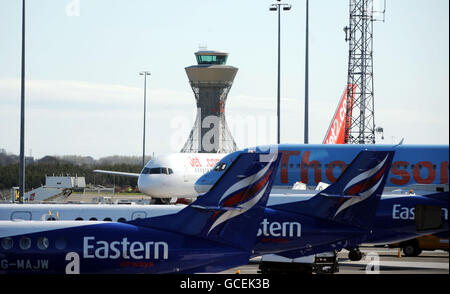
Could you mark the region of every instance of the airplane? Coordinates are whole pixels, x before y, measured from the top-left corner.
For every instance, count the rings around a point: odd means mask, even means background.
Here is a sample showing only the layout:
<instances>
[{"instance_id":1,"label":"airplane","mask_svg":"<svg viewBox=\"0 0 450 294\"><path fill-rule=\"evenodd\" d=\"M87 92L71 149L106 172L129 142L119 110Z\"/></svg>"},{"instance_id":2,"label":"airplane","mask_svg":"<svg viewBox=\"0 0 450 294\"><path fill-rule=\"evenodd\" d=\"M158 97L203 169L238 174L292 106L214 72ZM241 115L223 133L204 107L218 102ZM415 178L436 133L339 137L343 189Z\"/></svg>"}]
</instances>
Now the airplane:
<instances>
[{"instance_id":1,"label":"airplane","mask_svg":"<svg viewBox=\"0 0 450 294\"><path fill-rule=\"evenodd\" d=\"M257 235L254 251L255 255L288 251L288 255L299 257L312 254L312 248L318 251L338 250L344 247L350 251L349 256L356 256L351 259L356 260L362 257L358 247L361 242L376 245L408 240L422 235L441 232L448 229L448 192L434 195L382 195L375 216L370 216L368 211L360 210L361 216L353 217L344 230L340 223L335 223L325 217L331 213L320 214L334 201L336 197L323 197L322 194L332 191L337 195L341 195L344 191L343 187L346 180L343 174L335 183L329 186L328 190L318 191L316 195L291 195L271 193ZM5 220L26 215L30 219L39 219L42 214L47 220L56 219L55 215L64 220L85 219L92 218L123 222L151 216L173 215L183 209L184 205L90 205L70 204L52 205L48 204L8 205L0 205L0 219ZM355 159L346 171L347 173L362 174L361 167L369 162L366 154L364 158L359 158L360 163ZM358 227L359 218L369 223L372 217L374 222L369 231ZM430 218L430 214L415 214L415 209L431 208L438 208L438 212L434 211ZM433 227L424 228L416 225L434 217L437 223ZM383 190L384 182L380 184L379 191Z\"/></svg>"},{"instance_id":2,"label":"airplane","mask_svg":"<svg viewBox=\"0 0 450 294\"><path fill-rule=\"evenodd\" d=\"M354 241L345 239L335 244L314 248L308 247L278 254L285 257L294 258L346 248L349 252L349 259L354 260L359 260L363 257L358 248L361 243L375 246L405 241L426 235L440 233L448 233L449 191L423 195L382 195L373 222L367 235L362 239ZM286 196L278 195L271 195L267 206L266 213L263 219L269 233L271 223L300 223L302 230L298 237L308 239L308 234L313 234L313 228L303 221L304 216L312 215L306 207L312 208L306 204L317 196L303 195ZM287 243L292 241L292 236L285 236L268 234L265 239L256 240L267 243ZM277 221L277 215L283 215L282 211L289 213L290 217ZM272 209L275 213L267 214L267 209ZM266 250L268 254L274 250Z\"/></svg>"},{"instance_id":3,"label":"airplane","mask_svg":"<svg viewBox=\"0 0 450 294\"><path fill-rule=\"evenodd\" d=\"M175 214L185 207L185 205L108 205L100 204L96 205L90 204L0 204L0 221L13 220L43 220L47 221L62 220L66 221L70 220L83 221L81 220L125 222L141 218L145 218L171 214ZM430 233L417 230L415 209L418 205L439 206L442 211L443 223L448 222L448 200L449 196L447 192L442 194L444 198L439 202L439 194L417 195L393 195L382 194L374 221L373 233L370 239L366 240L364 244L377 245L395 243L413 239ZM297 195L275 194L271 193L267 205L266 212L277 207L283 210L283 205L288 207L292 204L297 205L297 202L307 201L315 195ZM270 226L286 226L288 222L270 222L265 216L260 226L270 232ZM358 246L351 248L346 248L349 252L349 256L355 256L350 260L359 260L362 256ZM280 243L287 240L280 239L280 235L275 232L275 237ZM302 223L292 219L291 224Z\"/></svg>"},{"instance_id":4,"label":"airplane","mask_svg":"<svg viewBox=\"0 0 450 294\"><path fill-rule=\"evenodd\" d=\"M360 153L334 184L312 197L304 197L299 201L298 197L286 196L288 197L271 196L257 235L257 240L253 249L253 256L271 253L284 254L288 256L294 254L298 257L326 251L348 248L354 251L364 241L370 241L373 236L374 229L372 225L377 208L377 204L381 197L393 157L395 152L370 152L366 151ZM392 229L385 231L381 229L377 229L377 238L381 240L392 238L396 240L404 238L408 239L412 236L443 230L439 227L430 228L426 231L417 231L414 225L414 229L402 230L404 223L398 229L398 235L392 234ZM358 195L353 196L343 195L346 189ZM243 193L240 193L234 197L238 202ZM355 206L352 212L347 212L350 206ZM284 208L286 205L292 209Z\"/></svg>"},{"instance_id":5,"label":"airplane","mask_svg":"<svg viewBox=\"0 0 450 294\"><path fill-rule=\"evenodd\" d=\"M402 241L432 233L448 232L448 210L449 192L414 196L405 196L401 194L394 194L382 196L377 209L376 203L369 207L373 210L368 210L358 205L359 198L346 196L346 188L351 193L355 191L351 183L355 184L357 179L362 180L362 175L371 173L360 170L370 162L366 157L362 157L361 151L348 167L333 184L313 196L299 195L275 195L272 191L258 235L254 250L258 254L271 254L276 253L285 257L294 258L346 248L350 251L349 255L355 260L360 259L361 255L358 248L361 243L376 245ZM380 197L388 178L390 165L384 168L383 185L379 186L377 191ZM354 211L344 209L343 214L348 217L347 221L339 221L340 212L346 205L341 203L347 203L347 207L352 207ZM368 176L368 184L358 184L359 188L375 184L373 179ZM397 151L401 146L397 146L393 150ZM376 174L374 169L372 176L381 174ZM365 200L360 203L368 205ZM381 153L379 150L371 153ZM350 177L350 183L345 181ZM391 160L396 156L392 154Z\"/></svg>"},{"instance_id":6,"label":"airplane","mask_svg":"<svg viewBox=\"0 0 450 294\"><path fill-rule=\"evenodd\" d=\"M387 160L386 154L390 155L390 161L394 157L393 152L361 151L335 183L313 196L297 196L271 195L258 234L254 249L255 254L276 254L289 258L295 258L347 248L350 252L349 257L353 260L358 260L363 256L357 247L362 243L373 245L392 243L430 234L448 232L449 191L445 192L416 196L392 195L381 196L391 163ZM374 163L372 158L376 156L378 160Z\"/></svg>"},{"instance_id":7,"label":"airplane","mask_svg":"<svg viewBox=\"0 0 450 294\"><path fill-rule=\"evenodd\" d=\"M140 173L129 173L101 170L94 170L94 172L124 176L138 177L138 187L141 192L154 198L160 203L174 202L175 198L195 198L199 195L206 192L219 177L237 154L251 150L266 150L270 148L278 148L282 154L282 162L277 173L274 189L290 189L296 181L301 181L311 188L321 182L328 183L333 183L342 171L358 152L367 148L378 150L386 148L392 148L396 145L338 145L310 144L306 145L284 144L249 148L229 154L213 153L177 153L158 156L148 162ZM430 189L443 188L448 191L448 164L449 152L448 145L400 145L396 153L390 177L384 190L389 191L400 188L408 189L417 187Z\"/></svg>"},{"instance_id":8,"label":"airplane","mask_svg":"<svg viewBox=\"0 0 450 294\"><path fill-rule=\"evenodd\" d=\"M0 221L0 273L66 273L70 274L85 273L181 273L216 272L248 263L253 247L258 227L268 200L276 169L281 159L277 153L262 157L258 154L249 153L239 156L217 184L209 192L175 214L134 220L126 223L89 221L57 221L53 222L33 221Z\"/></svg>"},{"instance_id":9,"label":"airplane","mask_svg":"<svg viewBox=\"0 0 450 294\"><path fill-rule=\"evenodd\" d=\"M149 161L142 170L141 173L131 173L114 171L100 170L94 170L93 172L113 175L134 177L138 177L138 185L139 191L154 198L157 202L166 204L172 200L171 198L194 198L199 195L195 190L194 185L198 178L209 171L214 168L220 170L221 167L215 165L227 154L221 153L173 153L159 156Z\"/></svg>"},{"instance_id":10,"label":"airplane","mask_svg":"<svg viewBox=\"0 0 450 294\"><path fill-rule=\"evenodd\" d=\"M296 182L303 182L310 190L321 182L329 184L333 183L347 166L350 161L362 150L381 150L396 149L394 159L385 188L385 192L401 189L405 190L415 189L426 190L430 193L442 191L448 191L448 175L449 145L374 145L344 144L282 144L253 147L230 153L217 163L217 166L225 166L221 170L214 169L199 178L195 184L195 190L200 194L206 192L220 177L226 169L226 166L231 164L236 156L249 151L260 152L269 150L281 153L282 157L272 189L291 189Z\"/></svg>"},{"instance_id":11,"label":"airplane","mask_svg":"<svg viewBox=\"0 0 450 294\"><path fill-rule=\"evenodd\" d=\"M343 172L337 181L307 200L280 204L273 204L266 208L262 224L258 232L257 241L253 250L259 254L268 254L289 252L293 250L299 254L307 255L340 249L359 245L367 239L371 232L378 205L384 188L395 151L361 151L350 164L348 168Z\"/></svg>"}]
</instances>

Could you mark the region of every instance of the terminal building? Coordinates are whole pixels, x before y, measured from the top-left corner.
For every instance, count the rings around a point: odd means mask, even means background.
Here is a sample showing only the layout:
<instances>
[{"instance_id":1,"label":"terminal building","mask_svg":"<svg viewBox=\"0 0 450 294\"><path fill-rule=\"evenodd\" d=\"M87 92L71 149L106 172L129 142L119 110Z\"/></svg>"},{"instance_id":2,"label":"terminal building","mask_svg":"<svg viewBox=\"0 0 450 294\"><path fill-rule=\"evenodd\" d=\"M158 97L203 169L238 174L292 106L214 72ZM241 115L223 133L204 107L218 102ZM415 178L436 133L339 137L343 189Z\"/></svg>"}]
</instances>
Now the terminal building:
<instances>
[{"instance_id":1,"label":"terminal building","mask_svg":"<svg viewBox=\"0 0 450 294\"><path fill-rule=\"evenodd\" d=\"M195 53L197 64L185 68L189 81L195 96L197 108L197 113L195 122L188 139L181 151L187 153L229 153L237 150L236 144L228 128L225 117L225 106L228 94L235 78L238 68L232 66L226 65L228 53L217 51L199 51Z\"/></svg>"}]
</instances>

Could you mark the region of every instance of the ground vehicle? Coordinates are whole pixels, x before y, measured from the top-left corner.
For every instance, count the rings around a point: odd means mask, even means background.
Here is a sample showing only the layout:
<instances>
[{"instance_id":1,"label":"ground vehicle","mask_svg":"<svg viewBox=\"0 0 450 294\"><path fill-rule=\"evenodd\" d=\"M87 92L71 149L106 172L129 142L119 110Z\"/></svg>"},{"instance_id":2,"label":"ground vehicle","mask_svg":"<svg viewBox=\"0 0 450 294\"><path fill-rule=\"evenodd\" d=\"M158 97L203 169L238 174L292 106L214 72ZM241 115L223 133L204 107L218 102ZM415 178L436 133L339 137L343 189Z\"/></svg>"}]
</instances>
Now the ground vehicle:
<instances>
[{"instance_id":1,"label":"ground vehicle","mask_svg":"<svg viewBox=\"0 0 450 294\"><path fill-rule=\"evenodd\" d=\"M281 255L271 254L263 255L259 267L260 273L265 274L270 274L274 273L277 274L299 273L310 274L314 273L321 274L331 274L339 271L339 268L337 260L337 253L334 251L330 252L325 252L293 259L280 256Z\"/></svg>"},{"instance_id":2,"label":"ground vehicle","mask_svg":"<svg viewBox=\"0 0 450 294\"><path fill-rule=\"evenodd\" d=\"M402 249L404 256L417 256L421 254L422 250L444 250L449 251L449 243L448 232L444 234L427 235L416 238L398 243L389 244L388 247L399 247Z\"/></svg>"}]
</instances>

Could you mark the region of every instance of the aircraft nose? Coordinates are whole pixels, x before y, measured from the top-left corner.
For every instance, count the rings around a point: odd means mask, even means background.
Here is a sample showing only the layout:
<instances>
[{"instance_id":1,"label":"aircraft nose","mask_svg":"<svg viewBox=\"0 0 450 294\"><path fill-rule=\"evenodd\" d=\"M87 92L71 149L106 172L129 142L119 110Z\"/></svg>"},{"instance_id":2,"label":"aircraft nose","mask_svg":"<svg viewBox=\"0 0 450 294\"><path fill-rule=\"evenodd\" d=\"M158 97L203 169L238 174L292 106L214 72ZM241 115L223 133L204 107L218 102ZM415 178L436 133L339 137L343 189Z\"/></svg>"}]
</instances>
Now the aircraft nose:
<instances>
[{"instance_id":1,"label":"aircraft nose","mask_svg":"<svg viewBox=\"0 0 450 294\"><path fill-rule=\"evenodd\" d=\"M141 174L138 179L138 185L139 191L147 195L152 196L159 196L163 187L161 181L158 181L151 175L144 174L144 175Z\"/></svg>"},{"instance_id":2,"label":"aircraft nose","mask_svg":"<svg viewBox=\"0 0 450 294\"><path fill-rule=\"evenodd\" d=\"M199 194L203 194L209 191L212 186L211 182L210 184L207 176L201 176L196 182L194 186L195 191Z\"/></svg>"}]
</instances>

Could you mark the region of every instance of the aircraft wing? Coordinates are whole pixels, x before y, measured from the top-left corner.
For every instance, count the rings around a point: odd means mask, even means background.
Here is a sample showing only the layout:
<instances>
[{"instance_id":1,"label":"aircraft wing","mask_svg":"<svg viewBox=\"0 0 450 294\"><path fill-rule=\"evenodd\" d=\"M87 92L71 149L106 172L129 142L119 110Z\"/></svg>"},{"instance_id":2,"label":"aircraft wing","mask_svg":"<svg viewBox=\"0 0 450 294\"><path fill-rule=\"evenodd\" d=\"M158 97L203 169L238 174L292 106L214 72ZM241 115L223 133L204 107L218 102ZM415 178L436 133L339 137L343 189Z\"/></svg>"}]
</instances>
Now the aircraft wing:
<instances>
[{"instance_id":1,"label":"aircraft wing","mask_svg":"<svg viewBox=\"0 0 450 294\"><path fill-rule=\"evenodd\" d=\"M93 170L93 172L98 173L113 175L123 176L134 177L139 177L140 174L139 173L135 173L121 172L115 171L97 170Z\"/></svg>"}]
</instances>

